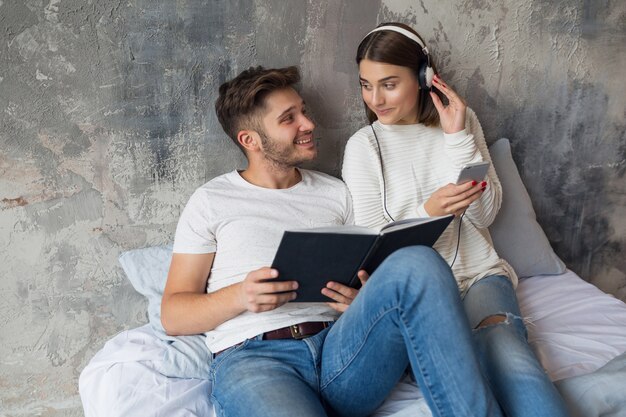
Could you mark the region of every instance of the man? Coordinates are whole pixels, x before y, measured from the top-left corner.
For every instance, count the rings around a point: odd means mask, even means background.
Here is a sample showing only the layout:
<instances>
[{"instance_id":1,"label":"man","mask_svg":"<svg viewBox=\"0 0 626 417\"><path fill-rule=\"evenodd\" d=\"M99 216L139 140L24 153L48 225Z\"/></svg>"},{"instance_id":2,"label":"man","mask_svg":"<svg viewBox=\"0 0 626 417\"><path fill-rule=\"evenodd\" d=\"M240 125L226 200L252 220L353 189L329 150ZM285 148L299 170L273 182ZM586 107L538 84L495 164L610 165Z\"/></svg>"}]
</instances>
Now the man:
<instances>
[{"instance_id":1,"label":"man","mask_svg":"<svg viewBox=\"0 0 626 417\"><path fill-rule=\"evenodd\" d=\"M299 80L297 68L269 69L251 68L220 87L216 110L223 129L245 153L249 167L217 177L195 191L182 214L176 232L174 252L162 304L162 324L171 335L207 333L207 346L214 355L209 376L213 384L212 399L219 416L365 416L374 412L410 365L434 415L477 416L501 416L500 412L482 378L472 348L469 327L463 313L456 283L448 266L432 249L417 247L403 249L390 256L370 278L361 270L358 275L364 284L360 292L331 281L322 292L329 297L329 303L290 303L297 293L297 282L273 282L280 272L269 268L284 230L353 222L350 196L343 182L324 174L297 168L298 164L315 159L317 152L313 134L314 124L306 112L305 103L293 87Z\"/></svg>"}]
</instances>

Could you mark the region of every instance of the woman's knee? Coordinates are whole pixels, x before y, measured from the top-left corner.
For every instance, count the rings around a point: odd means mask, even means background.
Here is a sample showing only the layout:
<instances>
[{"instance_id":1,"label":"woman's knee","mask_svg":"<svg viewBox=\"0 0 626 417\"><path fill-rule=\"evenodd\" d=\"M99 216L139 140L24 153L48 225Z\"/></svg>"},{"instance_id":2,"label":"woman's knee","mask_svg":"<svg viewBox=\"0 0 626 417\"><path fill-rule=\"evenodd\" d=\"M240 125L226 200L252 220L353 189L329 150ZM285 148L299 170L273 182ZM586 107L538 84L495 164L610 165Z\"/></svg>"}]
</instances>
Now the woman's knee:
<instances>
[{"instance_id":1,"label":"woman's knee","mask_svg":"<svg viewBox=\"0 0 626 417\"><path fill-rule=\"evenodd\" d=\"M523 343L527 343L527 338L528 338L526 326L522 317L509 312L503 312L488 316L482 319L479 324L472 329L475 334L488 333L499 328L503 330L505 329L517 335L517 336Z\"/></svg>"}]
</instances>

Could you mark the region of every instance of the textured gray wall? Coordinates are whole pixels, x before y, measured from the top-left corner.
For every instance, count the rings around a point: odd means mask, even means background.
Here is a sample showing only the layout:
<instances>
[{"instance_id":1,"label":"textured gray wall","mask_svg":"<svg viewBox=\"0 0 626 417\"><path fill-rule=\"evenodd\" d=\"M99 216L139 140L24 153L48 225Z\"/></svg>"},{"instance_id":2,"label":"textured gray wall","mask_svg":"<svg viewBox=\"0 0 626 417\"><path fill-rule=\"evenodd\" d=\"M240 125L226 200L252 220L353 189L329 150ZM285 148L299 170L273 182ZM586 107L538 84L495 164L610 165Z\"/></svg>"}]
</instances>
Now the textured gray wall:
<instances>
[{"instance_id":1,"label":"textured gray wall","mask_svg":"<svg viewBox=\"0 0 626 417\"><path fill-rule=\"evenodd\" d=\"M321 151L316 167L338 176L344 141L364 123L353 56L360 37L379 21L398 20L414 25L428 41L441 72L479 114L489 142L506 135L513 141L514 153L545 229L557 252L574 271L604 289L626 300L626 203L625 197L626 120L626 2L603 0L536 0L532 2L481 0L214 1L116 0L0 0L0 368L0 416L82 416L76 377L96 351L116 332L145 323L145 301L131 289L116 261L120 251L171 241L181 207L195 187L219 174L245 165L240 153L223 135L212 110L218 84L251 65L281 66L298 63L304 72L303 92L318 123Z\"/></svg>"}]
</instances>

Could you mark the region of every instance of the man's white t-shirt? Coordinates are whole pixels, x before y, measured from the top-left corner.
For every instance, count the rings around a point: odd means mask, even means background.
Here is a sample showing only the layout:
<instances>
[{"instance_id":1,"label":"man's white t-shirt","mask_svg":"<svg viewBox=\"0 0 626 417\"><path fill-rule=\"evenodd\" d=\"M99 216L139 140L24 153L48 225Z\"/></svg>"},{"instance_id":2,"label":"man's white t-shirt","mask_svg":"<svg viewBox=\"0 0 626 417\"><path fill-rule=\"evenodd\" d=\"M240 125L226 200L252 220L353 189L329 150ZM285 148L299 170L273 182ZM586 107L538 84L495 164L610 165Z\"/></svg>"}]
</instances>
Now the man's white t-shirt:
<instances>
[{"instance_id":1,"label":"man's white t-shirt","mask_svg":"<svg viewBox=\"0 0 626 417\"><path fill-rule=\"evenodd\" d=\"M342 181L322 173L301 169L302 181L287 189L267 189L249 183L236 171L219 176L197 189L191 197L182 213L177 227L173 252L189 254L216 253L208 281L207 292L213 292L230 285L244 280L247 274L254 270L271 265L284 231L289 230L347 224L353 224L352 202L347 188ZM246 312L222 324L213 330L206 333L206 343L211 352L220 351L264 332L308 321L332 321L339 315L324 303L288 303L271 311L260 313Z\"/></svg>"}]
</instances>

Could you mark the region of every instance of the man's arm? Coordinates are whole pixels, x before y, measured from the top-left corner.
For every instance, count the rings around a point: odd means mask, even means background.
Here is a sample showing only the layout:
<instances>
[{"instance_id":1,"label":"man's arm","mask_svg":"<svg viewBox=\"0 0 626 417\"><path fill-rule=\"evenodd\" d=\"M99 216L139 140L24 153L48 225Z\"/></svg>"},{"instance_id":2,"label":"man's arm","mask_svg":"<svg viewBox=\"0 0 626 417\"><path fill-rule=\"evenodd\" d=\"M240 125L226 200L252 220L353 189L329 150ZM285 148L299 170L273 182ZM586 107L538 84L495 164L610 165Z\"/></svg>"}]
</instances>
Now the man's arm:
<instances>
[{"instance_id":1,"label":"man's arm","mask_svg":"<svg viewBox=\"0 0 626 417\"><path fill-rule=\"evenodd\" d=\"M161 306L161 322L168 335L189 335L207 332L246 311L259 312L272 310L295 298L296 281L280 282L265 282L279 275L276 271L266 267L250 272L242 282L234 284L211 293L205 293L208 279L215 254L182 254L177 253L173 255Z\"/></svg>"},{"instance_id":2,"label":"man's arm","mask_svg":"<svg viewBox=\"0 0 626 417\"><path fill-rule=\"evenodd\" d=\"M203 333L212 329L232 317L236 316L242 312L234 301L236 287L228 287L211 294L205 293L208 279L215 253L203 254L184 254L174 253L172 259L161 305L161 322L168 335L183 335Z\"/></svg>"}]
</instances>

